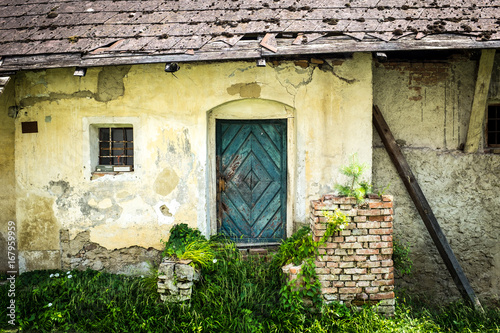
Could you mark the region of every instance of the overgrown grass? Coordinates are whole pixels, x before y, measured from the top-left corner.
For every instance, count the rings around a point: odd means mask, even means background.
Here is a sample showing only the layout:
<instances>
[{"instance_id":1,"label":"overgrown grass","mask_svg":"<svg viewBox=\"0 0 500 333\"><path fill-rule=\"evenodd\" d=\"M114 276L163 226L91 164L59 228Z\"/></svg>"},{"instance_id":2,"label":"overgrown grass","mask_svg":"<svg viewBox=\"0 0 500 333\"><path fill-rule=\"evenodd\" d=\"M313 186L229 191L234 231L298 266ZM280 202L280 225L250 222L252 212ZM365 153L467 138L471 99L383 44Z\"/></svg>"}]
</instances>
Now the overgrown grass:
<instances>
[{"instance_id":1,"label":"overgrown grass","mask_svg":"<svg viewBox=\"0 0 500 333\"><path fill-rule=\"evenodd\" d=\"M260 258L252 258L246 261L240 260L240 253L229 243L223 243L216 248L217 260L204 269L201 281L196 284L190 304L178 305L160 303L156 291L156 278L152 277L132 277L103 273L89 270L84 272L40 271L25 273L17 278L16 290L17 322L22 331L33 332L280 332L500 332L500 309L490 309L483 315L461 304L453 304L446 307L432 310L425 306L398 298L395 318L387 318L368 308L355 312L338 303L325 306L321 313L285 309L281 306L279 291L284 282L278 267ZM0 291L0 327L6 329L12 328L9 324L6 309L8 305L7 286L3 285Z\"/></svg>"}]
</instances>

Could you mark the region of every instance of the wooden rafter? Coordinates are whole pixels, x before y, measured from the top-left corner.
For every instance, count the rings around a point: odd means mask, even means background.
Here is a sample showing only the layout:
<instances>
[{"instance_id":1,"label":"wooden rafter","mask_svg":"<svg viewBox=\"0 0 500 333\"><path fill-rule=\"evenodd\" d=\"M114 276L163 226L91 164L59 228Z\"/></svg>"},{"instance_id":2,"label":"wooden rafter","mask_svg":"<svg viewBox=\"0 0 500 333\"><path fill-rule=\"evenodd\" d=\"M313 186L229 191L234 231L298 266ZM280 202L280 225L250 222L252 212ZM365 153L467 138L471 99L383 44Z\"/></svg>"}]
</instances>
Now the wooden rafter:
<instances>
[{"instance_id":1,"label":"wooden rafter","mask_svg":"<svg viewBox=\"0 0 500 333\"><path fill-rule=\"evenodd\" d=\"M464 300L471 303L477 310L483 312L482 307L454 254L429 204L407 162L395 140L390 129L378 107L374 105L373 110L373 123L383 142L385 147L420 215L429 233L456 285Z\"/></svg>"},{"instance_id":2,"label":"wooden rafter","mask_svg":"<svg viewBox=\"0 0 500 333\"><path fill-rule=\"evenodd\" d=\"M464 152L469 153L473 153L477 152L481 142L486 110L487 106L487 101L491 77L495 54L495 49L483 49L481 54L475 90L472 107L467 136Z\"/></svg>"}]
</instances>

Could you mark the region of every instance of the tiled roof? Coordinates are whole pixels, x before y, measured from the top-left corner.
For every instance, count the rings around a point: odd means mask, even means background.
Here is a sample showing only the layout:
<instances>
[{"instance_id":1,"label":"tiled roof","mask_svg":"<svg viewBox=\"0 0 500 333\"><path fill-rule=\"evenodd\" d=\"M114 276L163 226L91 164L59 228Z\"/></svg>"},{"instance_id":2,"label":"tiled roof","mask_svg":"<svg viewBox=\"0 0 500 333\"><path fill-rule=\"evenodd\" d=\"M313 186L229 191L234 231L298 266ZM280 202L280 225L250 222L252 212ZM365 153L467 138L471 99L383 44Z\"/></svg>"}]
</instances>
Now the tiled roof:
<instances>
[{"instance_id":1,"label":"tiled roof","mask_svg":"<svg viewBox=\"0 0 500 333\"><path fill-rule=\"evenodd\" d=\"M162 61L170 57L179 61L250 58L265 56L315 53L434 48L469 48L498 47L500 43L500 0L259 0L145 0L141 1L109 0L84 1L80 0L0 0L0 56L5 61L0 70L29 68L44 62L46 67L121 63Z\"/></svg>"}]
</instances>

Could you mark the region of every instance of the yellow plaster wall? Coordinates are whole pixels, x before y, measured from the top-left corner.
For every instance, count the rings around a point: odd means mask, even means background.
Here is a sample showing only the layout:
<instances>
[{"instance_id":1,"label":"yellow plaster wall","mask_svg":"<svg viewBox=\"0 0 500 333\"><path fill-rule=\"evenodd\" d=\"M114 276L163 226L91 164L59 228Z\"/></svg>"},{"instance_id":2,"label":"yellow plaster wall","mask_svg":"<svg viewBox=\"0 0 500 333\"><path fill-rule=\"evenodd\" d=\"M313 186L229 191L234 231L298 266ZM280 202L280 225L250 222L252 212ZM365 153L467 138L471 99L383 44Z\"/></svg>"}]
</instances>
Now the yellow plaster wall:
<instances>
[{"instance_id":1,"label":"yellow plaster wall","mask_svg":"<svg viewBox=\"0 0 500 333\"><path fill-rule=\"evenodd\" d=\"M277 101L295 108L296 166L292 171L296 181L294 221L306 222L308 201L332 190L334 181L338 180L338 169L352 152L358 152L362 161L371 162L372 130L371 121L372 87L371 54L355 54L353 58L340 61L329 60L321 68L311 65L307 68L295 66L293 62L270 63L265 67L257 67L254 62L236 62L193 64L181 64L181 69L174 74L163 72L163 64L102 68L89 68L85 77L74 77L72 69L57 69L17 74L15 99L23 108L15 124L17 199L22 251L55 250L59 248L59 229L69 229L71 239L83 230L90 230L90 240L110 249L134 246L161 248L160 238L166 239L172 223L186 223L207 233L210 229L208 213L212 208L207 198L207 160L211 147L207 147L207 112L220 104L245 98L257 98ZM99 118L131 118L134 124L135 172L90 180L90 171L87 120ZM22 121L38 121L39 133L21 134Z\"/></svg>"},{"instance_id":2,"label":"yellow plaster wall","mask_svg":"<svg viewBox=\"0 0 500 333\"><path fill-rule=\"evenodd\" d=\"M15 175L14 152L14 119L7 116L9 107L15 105L14 94L14 85L11 79L3 92L0 96L0 185L0 210L1 214L0 229L0 256L2 259L0 262L0 271L6 272L7 270L8 221L16 221L15 208Z\"/></svg>"}]
</instances>

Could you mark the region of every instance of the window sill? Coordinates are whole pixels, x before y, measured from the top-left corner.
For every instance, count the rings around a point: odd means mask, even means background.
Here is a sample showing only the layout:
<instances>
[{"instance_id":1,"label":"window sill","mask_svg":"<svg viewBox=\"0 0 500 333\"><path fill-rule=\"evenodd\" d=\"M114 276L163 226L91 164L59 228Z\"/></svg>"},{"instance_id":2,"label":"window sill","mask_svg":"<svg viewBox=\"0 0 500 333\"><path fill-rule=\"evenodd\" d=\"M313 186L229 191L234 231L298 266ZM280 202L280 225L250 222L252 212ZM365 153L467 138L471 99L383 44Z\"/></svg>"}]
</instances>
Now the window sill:
<instances>
[{"instance_id":1,"label":"window sill","mask_svg":"<svg viewBox=\"0 0 500 333\"><path fill-rule=\"evenodd\" d=\"M127 174L132 172L134 171L126 171L122 172L116 171L106 172L102 172L98 171L100 172L93 172L90 179L93 180L95 180L102 177L110 175L110 176L114 176L122 174Z\"/></svg>"},{"instance_id":2,"label":"window sill","mask_svg":"<svg viewBox=\"0 0 500 333\"><path fill-rule=\"evenodd\" d=\"M484 150L484 153L489 154L500 154L500 148L496 148L497 147L493 148L488 148Z\"/></svg>"}]
</instances>

